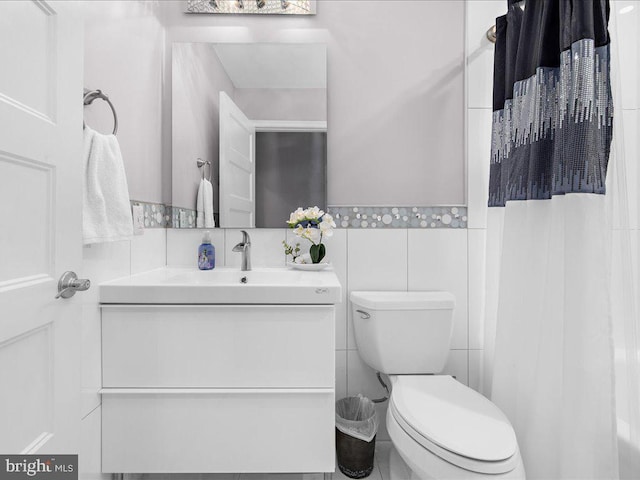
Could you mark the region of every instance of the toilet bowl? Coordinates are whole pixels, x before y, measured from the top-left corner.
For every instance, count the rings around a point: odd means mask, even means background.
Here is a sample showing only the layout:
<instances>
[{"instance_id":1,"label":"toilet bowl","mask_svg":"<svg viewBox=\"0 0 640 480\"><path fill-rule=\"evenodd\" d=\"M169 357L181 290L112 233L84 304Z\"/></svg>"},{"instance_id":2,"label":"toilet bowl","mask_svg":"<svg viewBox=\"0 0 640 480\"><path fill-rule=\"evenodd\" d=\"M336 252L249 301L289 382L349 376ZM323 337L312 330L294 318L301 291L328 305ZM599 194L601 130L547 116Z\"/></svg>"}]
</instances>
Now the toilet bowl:
<instances>
[{"instance_id":1,"label":"toilet bowl","mask_svg":"<svg viewBox=\"0 0 640 480\"><path fill-rule=\"evenodd\" d=\"M493 478L525 479L525 475L514 432L510 424L502 412L486 398L448 376L418 375L390 376L393 388L387 414L387 429L397 451L419 479L470 479Z\"/></svg>"},{"instance_id":2,"label":"toilet bowl","mask_svg":"<svg viewBox=\"0 0 640 480\"><path fill-rule=\"evenodd\" d=\"M417 479L525 479L525 473L514 431L505 415L488 399L449 376L433 374L442 371L449 350L453 321L454 297L446 292L352 292L351 296L356 344L363 360L378 371L389 375L392 387L387 414L386 425L394 447Z\"/></svg>"}]
</instances>

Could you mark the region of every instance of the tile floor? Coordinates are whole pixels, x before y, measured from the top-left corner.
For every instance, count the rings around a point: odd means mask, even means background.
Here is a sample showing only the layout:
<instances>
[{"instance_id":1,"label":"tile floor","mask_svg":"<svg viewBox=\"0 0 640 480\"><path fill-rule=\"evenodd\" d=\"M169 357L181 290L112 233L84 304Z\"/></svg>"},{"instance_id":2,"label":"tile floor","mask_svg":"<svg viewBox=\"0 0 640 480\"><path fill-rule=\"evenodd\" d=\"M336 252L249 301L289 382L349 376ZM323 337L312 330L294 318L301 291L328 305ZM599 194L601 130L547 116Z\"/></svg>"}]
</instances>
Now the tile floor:
<instances>
[{"instance_id":1,"label":"tile floor","mask_svg":"<svg viewBox=\"0 0 640 480\"><path fill-rule=\"evenodd\" d=\"M126 480L349 480L349 478L340 472L336 466L336 473L318 474L155 474L133 475L126 476ZM370 480L390 480L390 456L392 453L392 445L390 441L380 441L376 443L375 462L374 470L367 479ZM410 474L407 467L406 472L400 473L400 476L396 476L393 480L409 480Z\"/></svg>"}]
</instances>

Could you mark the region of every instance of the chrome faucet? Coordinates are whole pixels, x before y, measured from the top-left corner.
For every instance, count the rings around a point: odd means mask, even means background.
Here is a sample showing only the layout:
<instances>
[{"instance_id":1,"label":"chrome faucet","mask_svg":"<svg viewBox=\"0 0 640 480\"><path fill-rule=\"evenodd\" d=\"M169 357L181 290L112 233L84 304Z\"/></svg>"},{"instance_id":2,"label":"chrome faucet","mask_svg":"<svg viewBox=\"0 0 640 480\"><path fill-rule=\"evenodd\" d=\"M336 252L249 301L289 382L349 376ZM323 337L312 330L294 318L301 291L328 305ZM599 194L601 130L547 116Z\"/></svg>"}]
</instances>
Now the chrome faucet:
<instances>
[{"instance_id":1,"label":"chrome faucet","mask_svg":"<svg viewBox=\"0 0 640 480\"><path fill-rule=\"evenodd\" d=\"M251 243L249 235L244 229L241 232L243 236L241 242L234 246L232 250L234 252L242 252L242 258L241 271L251 271L251 261L250 257L251 247Z\"/></svg>"}]
</instances>

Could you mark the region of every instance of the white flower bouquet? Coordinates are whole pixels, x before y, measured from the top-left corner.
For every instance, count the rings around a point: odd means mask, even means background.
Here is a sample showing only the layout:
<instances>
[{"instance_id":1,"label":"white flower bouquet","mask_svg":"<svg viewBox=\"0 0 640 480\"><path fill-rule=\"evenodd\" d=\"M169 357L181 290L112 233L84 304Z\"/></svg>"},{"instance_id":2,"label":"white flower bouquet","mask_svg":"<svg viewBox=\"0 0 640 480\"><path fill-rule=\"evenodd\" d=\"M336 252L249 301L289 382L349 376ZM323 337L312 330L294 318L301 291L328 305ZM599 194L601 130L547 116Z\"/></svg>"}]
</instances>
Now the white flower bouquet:
<instances>
[{"instance_id":1,"label":"white flower bouquet","mask_svg":"<svg viewBox=\"0 0 640 480\"><path fill-rule=\"evenodd\" d=\"M322 243L323 237L329 237L333 234L333 230L336 226L332 216L315 206L305 209L299 208L290 214L290 218L286 223L294 232L298 237L309 240L312 244L309 251L309 255L312 263L317 264L325 257L326 251L325 245ZM299 258L302 262L304 258L296 255L299 251L299 243L295 250L284 242L285 251L287 255L291 254L295 263Z\"/></svg>"}]
</instances>

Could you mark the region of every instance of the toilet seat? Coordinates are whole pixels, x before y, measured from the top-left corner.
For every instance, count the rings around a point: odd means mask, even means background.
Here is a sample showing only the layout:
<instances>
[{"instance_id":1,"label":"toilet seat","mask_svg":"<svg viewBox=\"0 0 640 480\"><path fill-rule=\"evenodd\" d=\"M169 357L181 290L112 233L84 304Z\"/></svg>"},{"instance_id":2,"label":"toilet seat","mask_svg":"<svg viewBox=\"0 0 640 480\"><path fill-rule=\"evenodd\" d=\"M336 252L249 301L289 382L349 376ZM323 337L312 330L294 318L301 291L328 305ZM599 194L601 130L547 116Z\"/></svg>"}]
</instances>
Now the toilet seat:
<instances>
[{"instance_id":1,"label":"toilet seat","mask_svg":"<svg viewBox=\"0 0 640 480\"><path fill-rule=\"evenodd\" d=\"M515 434L507 418L496 406L483 396L458 382L449 376L415 375L396 376L389 406L389 410L404 432L432 453L452 464L469 471L487 474L499 474L511 471L518 465L519 456Z\"/></svg>"}]
</instances>

